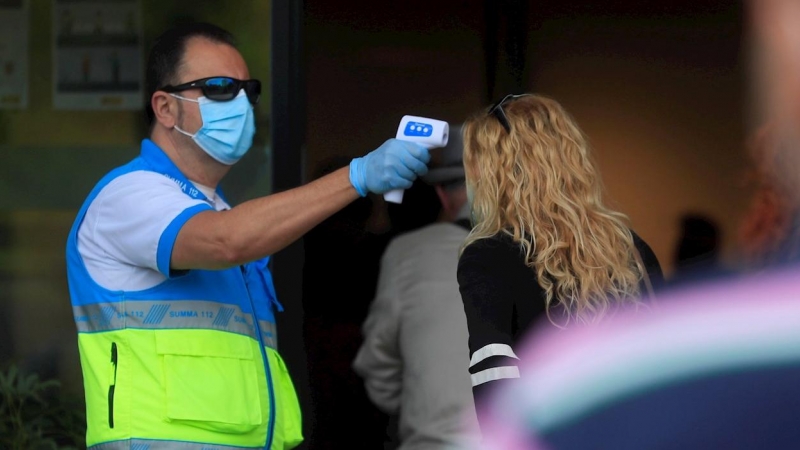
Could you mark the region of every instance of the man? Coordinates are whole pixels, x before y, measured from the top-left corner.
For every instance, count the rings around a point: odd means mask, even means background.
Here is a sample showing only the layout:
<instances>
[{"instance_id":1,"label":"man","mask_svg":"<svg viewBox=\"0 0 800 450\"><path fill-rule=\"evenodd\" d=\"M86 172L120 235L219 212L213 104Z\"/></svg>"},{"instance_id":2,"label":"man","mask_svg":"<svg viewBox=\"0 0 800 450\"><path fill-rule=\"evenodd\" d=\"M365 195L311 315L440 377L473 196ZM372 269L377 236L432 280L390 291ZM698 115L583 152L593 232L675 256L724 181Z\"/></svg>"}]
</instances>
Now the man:
<instances>
[{"instance_id":1,"label":"man","mask_svg":"<svg viewBox=\"0 0 800 450\"><path fill-rule=\"evenodd\" d=\"M363 377L369 397L378 407L391 414L399 414L400 449L442 449L463 448L476 442L476 420L469 373L468 329L456 277L459 250L468 233L469 213L462 160L462 146L460 132L457 126L452 132L448 147L435 152L430 172L421 180L433 185L441 204L441 211L435 223L398 236L389 245L382 258L377 293L363 327L364 341L353 364L354 370Z\"/></svg>"},{"instance_id":2,"label":"man","mask_svg":"<svg viewBox=\"0 0 800 450\"><path fill-rule=\"evenodd\" d=\"M277 349L273 308L280 309L267 265L269 256L292 243L312 227L361 196L410 186L418 175L426 173L429 154L422 147L393 139L349 165L306 185L230 207L218 187L221 180L251 146L254 130L253 110L259 98L260 82L249 79L248 68L229 33L210 24L194 24L168 31L155 42L147 65L148 111L152 126L149 139L143 140L140 157L106 175L92 191L77 216L67 244L68 279L77 328L87 407L87 446L97 449L145 448L215 449L246 448L285 449L302 442L300 412L293 385Z\"/></svg>"}]
</instances>

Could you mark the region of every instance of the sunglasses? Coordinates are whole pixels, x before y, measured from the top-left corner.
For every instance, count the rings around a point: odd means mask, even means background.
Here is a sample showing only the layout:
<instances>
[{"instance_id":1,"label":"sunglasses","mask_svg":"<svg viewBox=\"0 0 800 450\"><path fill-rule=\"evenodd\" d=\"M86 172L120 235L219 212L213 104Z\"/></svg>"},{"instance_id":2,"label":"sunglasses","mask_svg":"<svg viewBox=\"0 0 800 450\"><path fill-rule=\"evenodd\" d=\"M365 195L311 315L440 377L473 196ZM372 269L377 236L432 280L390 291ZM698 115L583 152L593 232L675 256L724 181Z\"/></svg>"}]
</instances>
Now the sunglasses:
<instances>
[{"instance_id":1,"label":"sunglasses","mask_svg":"<svg viewBox=\"0 0 800 450\"><path fill-rule=\"evenodd\" d=\"M241 89L244 89L250 103L254 106L259 102L261 91L261 85L260 81L255 79L245 80L240 80L229 77L209 77L174 86L168 85L158 89L165 92L172 93L192 89L200 89L205 97L211 100L218 101L229 101L235 98Z\"/></svg>"},{"instance_id":2,"label":"sunglasses","mask_svg":"<svg viewBox=\"0 0 800 450\"><path fill-rule=\"evenodd\" d=\"M500 123L504 128L506 132L510 134L511 130L510 124L502 106L510 101L514 100L521 97L527 96L532 94L508 94L499 101L492 105L490 109L488 110L487 115L494 116Z\"/></svg>"}]
</instances>

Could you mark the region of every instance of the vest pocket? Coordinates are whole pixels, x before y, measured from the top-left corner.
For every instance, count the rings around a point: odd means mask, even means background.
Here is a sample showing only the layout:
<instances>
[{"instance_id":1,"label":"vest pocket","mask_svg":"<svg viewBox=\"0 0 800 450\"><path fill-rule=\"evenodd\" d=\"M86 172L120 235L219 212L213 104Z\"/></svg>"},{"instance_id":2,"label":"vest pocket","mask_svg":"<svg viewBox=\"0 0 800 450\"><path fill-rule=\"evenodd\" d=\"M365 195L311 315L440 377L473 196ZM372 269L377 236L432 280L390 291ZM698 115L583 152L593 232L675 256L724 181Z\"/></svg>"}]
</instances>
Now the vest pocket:
<instances>
[{"instance_id":1,"label":"vest pocket","mask_svg":"<svg viewBox=\"0 0 800 450\"><path fill-rule=\"evenodd\" d=\"M218 432L236 434L246 433L255 429L263 422L259 394L256 364L261 362L253 360L253 351L249 338L235 334L201 330L182 330L156 334L156 350L162 361L165 396L165 414L167 422L178 422L199 428Z\"/></svg>"}]
</instances>

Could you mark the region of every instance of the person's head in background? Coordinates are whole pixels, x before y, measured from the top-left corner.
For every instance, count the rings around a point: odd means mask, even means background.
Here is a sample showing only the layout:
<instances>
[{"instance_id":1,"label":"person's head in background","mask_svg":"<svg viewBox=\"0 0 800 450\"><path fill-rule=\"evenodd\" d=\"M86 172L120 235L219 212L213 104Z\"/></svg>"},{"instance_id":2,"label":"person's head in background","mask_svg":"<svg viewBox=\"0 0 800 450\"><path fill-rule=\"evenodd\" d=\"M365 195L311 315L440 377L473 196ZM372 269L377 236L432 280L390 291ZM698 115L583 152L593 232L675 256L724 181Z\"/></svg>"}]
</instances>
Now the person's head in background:
<instances>
[{"instance_id":1,"label":"person's head in background","mask_svg":"<svg viewBox=\"0 0 800 450\"><path fill-rule=\"evenodd\" d=\"M463 158L463 143L460 125L450 127L448 142L444 148L432 150L428 173L416 180L411 188L405 191L402 204L388 203L388 208L394 235L401 234L437 222L454 222L459 219L468 219L469 215Z\"/></svg>"},{"instance_id":2,"label":"person's head in background","mask_svg":"<svg viewBox=\"0 0 800 450\"><path fill-rule=\"evenodd\" d=\"M756 124L748 143L750 163L748 179L754 192L740 228L740 244L747 268L757 270L785 264L798 257L796 222L800 203L800 51L800 3L794 0L761 0L748 2L752 60L751 68L753 82L751 86L754 113Z\"/></svg>"},{"instance_id":3,"label":"person's head in background","mask_svg":"<svg viewBox=\"0 0 800 450\"><path fill-rule=\"evenodd\" d=\"M450 127L448 143L444 148L433 150L428 173L420 178L424 183L433 187L440 204L437 222L454 222L460 219L469 219L469 210L463 162L463 148L462 129L460 125Z\"/></svg>"},{"instance_id":4,"label":"person's head in background","mask_svg":"<svg viewBox=\"0 0 800 450\"><path fill-rule=\"evenodd\" d=\"M747 2L751 60L751 97L753 101L751 107L755 125L748 144L750 165L748 181L755 191L741 225L739 237L745 265L748 269L757 270L796 262L800 256L800 237L798 215L800 208L800 3L795 0L754 0Z\"/></svg>"},{"instance_id":5,"label":"person's head in background","mask_svg":"<svg viewBox=\"0 0 800 450\"><path fill-rule=\"evenodd\" d=\"M438 218L441 211L441 205L436 194L435 188L419 178L413 182L412 186L404 191L403 198L401 203L384 202L391 225L391 234L394 236L412 231L435 222Z\"/></svg>"},{"instance_id":6,"label":"person's head in background","mask_svg":"<svg viewBox=\"0 0 800 450\"><path fill-rule=\"evenodd\" d=\"M790 243L797 242L796 221L800 204L798 197L799 192L794 182L795 177L785 172L788 167L797 167L800 171L800 166L792 160L799 155L798 149L791 145L791 141L777 138L778 130L774 124L766 124L759 128L749 142L750 162L747 180L754 190L748 209L741 223L739 236L740 248L748 269L761 269L769 266L785 264L800 256L797 246Z\"/></svg>"},{"instance_id":7,"label":"person's head in background","mask_svg":"<svg viewBox=\"0 0 800 450\"><path fill-rule=\"evenodd\" d=\"M708 269L717 266L719 255L719 228L716 222L711 218L699 213L687 213L682 216L680 222L681 232L674 256L675 275L681 276L686 273Z\"/></svg>"},{"instance_id":8,"label":"person's head in background","mask_svg":"<svg viewBox=\"0 0 800 450\"><path fill-rule=\"evenodd\" d=\"M580 322L594 322L616 305L637 303L643 269L636 263L634 240L626 216L607 207L603 198L603 186L585 135L570 115L555 100L540 95L526 94L507 98L489 109L480 110L464 123L464 162L474 225L466 244L501 233L506 233L519 243L545 292L548 312L554 307Z\"/></svg>"},{"instance_id":9,"label":"person's head in background","mask_svg":"<svg viewBox=\"0 0 800 450\"><path fill-rule=\"evenodd\" d=\"M771 131L774 137L780 137L783 141L790 140L796 145L800 134L800 49L800 3L795 0L749 0L746 4L748 11L748 28L750 41L751 63L750 67L752 82L750 87L753 100L751 117L755 118L759 127L763 123L770 123Z\"/></svg>"}]
</instances>

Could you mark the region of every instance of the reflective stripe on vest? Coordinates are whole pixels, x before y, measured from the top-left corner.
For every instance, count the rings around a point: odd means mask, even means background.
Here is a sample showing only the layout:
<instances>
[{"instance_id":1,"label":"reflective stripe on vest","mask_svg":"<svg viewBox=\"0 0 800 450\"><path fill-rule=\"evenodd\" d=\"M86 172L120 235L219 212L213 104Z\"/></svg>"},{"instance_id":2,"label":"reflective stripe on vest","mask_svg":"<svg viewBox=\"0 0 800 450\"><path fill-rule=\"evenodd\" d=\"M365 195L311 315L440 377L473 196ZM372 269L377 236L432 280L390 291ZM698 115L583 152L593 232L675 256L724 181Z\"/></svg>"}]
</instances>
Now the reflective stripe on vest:
<instances>
[{"instance_id":1,"label":"reflective stripe on vest","mask_svg":"<svg viewBox=\"0 0 800 450\"><path fill-rule=\"evenodd\" d=\"M208 444L185 442L160 440L138 439L131 439L104 443L88 447L88 450L231 450L258 449L263 447L251 447L231 446Z\"/></svg>"},{"instance_id":2,"label":"reflective stripe on vest","mask_svg":"<svg viewBox=\"0 0 800 450\"><path fill-rule=\"evenodd\" d=\"M258 340L252 321L252 314L244 313L238 305L226 304L211 301L189 300L172 301L130 300L125 302L112 302L73 306L73 315L79 332L86 333L119 330L127 328L142 329L207 329L225 331L240 334ZM277 331L274 323L260 319L258 323L264 344L273 349L277 348Z\"/></svg>"}]
</instances>

